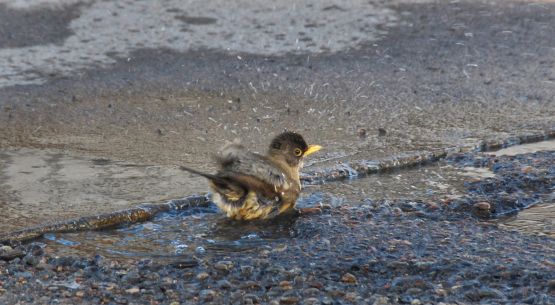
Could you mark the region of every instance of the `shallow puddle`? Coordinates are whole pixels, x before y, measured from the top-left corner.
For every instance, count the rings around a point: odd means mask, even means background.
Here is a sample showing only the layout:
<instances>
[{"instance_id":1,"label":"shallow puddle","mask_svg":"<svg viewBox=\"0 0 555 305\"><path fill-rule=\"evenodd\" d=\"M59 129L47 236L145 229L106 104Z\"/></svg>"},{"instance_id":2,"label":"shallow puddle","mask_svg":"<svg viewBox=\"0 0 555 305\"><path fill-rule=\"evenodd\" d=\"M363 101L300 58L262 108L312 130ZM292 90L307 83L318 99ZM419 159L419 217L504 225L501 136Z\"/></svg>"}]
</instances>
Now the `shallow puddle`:
<instances>
[{"instance_id":1,"label":"shallow puddle","mask_svg":"<svg viewBox=\"0 0 555 305\"><path fill-rule=\"evenodd\" d=\"M547 140L549 141L544 141L519 145L512 146L489 153L498 156L514 156L520 154L532 153L539 151L555 151L555 140Z\"/></svg>"},{"instance_id":2,"label":"shallow puddle","mask_svg":"<svg viewBox=\"0 0 555 305\"><path fill-rule=\"evenodd\" d=\"M14 152L5 152L0 156L5 161L1 167L0 186L3 190L0 201L8 212L4 229L15 228L49 220L69 218L129 207L145 202L160 201L166 198L178 198L184 194L204 193L208 190L205 181L184 174L176 168L129 164L101 159L90 159L45 151L22 150ZM107 230L46 234L42 240L49 245L48 250L58 254L83 255L99 254L109 257L123 259L157 258L164 260L179 260L185 257L204 256L219 252L242 251L263 247L277 240L288 240L292 237L303 232L294 232L296 218L286 217L268 222L237 223L226 219L214 206L162 213L150 221ZM328 206L332 209L348 205L353 206L384 200L388 201L403 200L429 202L441 202L462 197L468 194L468 183L473 183L486 179L495 179L496 174L488 168L456 165L452 162L441 161L433 164L372 175L363 178L318 184L305 185L297 206L302 207ZM530 233L554 236L553 219L555 212L553 205L538 205L522 212L515 218L501 223L501 227ZM530 152L552 144L531 145L519 151ZM496 154L508 154L502 150ZM27 218L18 218L21 214Z\"/></svg>"},{"instance_id":3,"label":"shallow puddle","mask_svg":"<svg viewBox=\"0 0 555 305\"><path fill-rule=\"evenodd\" d=\"M58 221L109 212L129 208L144 202L162 202L172 198L178 198L187 194L202 193L206 192L206 182L199 178L184 174L179 168L128 163L61 153L53 150L21 149L17 150L0 152L0 207L2 211L0 234L52 221Z\"/></svg>"},{"instance_id":4,"label":"shallow puddle","mask_svg":"<svg viewBox=\"0 0 555 305\"><path fill-rule=\"evenodd\" d=\"M519 213L513 218L500 224L501 227L510 230L515 230L529 234L549 236L555 238L555 203L547 203L534 206L524 210Z\"/></svg>"},{"instance_id":5,"label":"shallow puddle","mask_svg":"<svg viewBox=\"0 0 555 305\"><path fill-rule=\"evenodd\" d=\"M125 259L151 258L171 261L201 255L209 255L219 252L243 251L264 246L277 240L288 239L304 232L294 232L293 227L297 218L285 217L267 222L238 223L229 220L217 211L216 207L209 208L196 208L184 211L174 211L157 215L153 220L111 230L93 231L59 234L47 234L43 241L49 245L48 249L58 254L85 255L97 253L107 257ZM478 177L469 177L466 171L460 171L448 165L439 166L438 164L371 176L364 178L324 184L305 186L301 197L298 202L299 207L329 206L337 208L343 205L355 205L383 199L392 200L402 199L421 200L434 200L448 196L460 196L464 187L464 181Z\"/></svg>"}]
</instances>

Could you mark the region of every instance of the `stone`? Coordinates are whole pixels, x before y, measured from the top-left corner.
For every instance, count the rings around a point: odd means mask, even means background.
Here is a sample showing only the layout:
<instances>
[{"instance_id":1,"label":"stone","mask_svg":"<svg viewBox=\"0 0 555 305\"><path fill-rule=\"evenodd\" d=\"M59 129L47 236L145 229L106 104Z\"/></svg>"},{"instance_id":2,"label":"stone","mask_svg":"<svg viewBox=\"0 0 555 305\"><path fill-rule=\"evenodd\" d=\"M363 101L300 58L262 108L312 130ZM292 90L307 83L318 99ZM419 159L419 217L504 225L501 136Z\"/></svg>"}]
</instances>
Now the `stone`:
<instances>
[{"instance_id":1,"label":"stone","mask_svg":"<svg viewBox=\"0 0 555 305\"><path fill-rule=\"evenodd\" d=\"M297 297L291 296L285 296L280 298L280 304L287 304L285 305L297 304L299 300Z\"/></svg>"},{"instance_id":2,"label":"stone","mask_svg":"<svg viewBox=\"0 0 555 305\"><path fill-rule=\"evenodd\" d=\"M250 276L252 273L254 269L254 267L253 266L245 265L240 267L241 273L244 276Z\"/></svg>"},{"instance_id":3,"label":"stone","mask_svg":"<svg viewBox=\"0 0 555 305\"><path fill-rule=\"evenodd\" d=\"M343 297L347 300L351 302L355 302L356 300L359 296L354 292L349 292Z\"/></svg>"},{"instance_id":4,"label":"stone","mask_svg":"<svg viewBox=\"0 0 555 305\"><path fill-rule=\"evenodd\" d=\"M477 209L485 211L489 211L491 208L491 207L490 203L483 201L485 202L478 202L474 204L474 207Z\"/></svg>"},{"instance_id":5,"label":"stone","mask_svg":"<svg viewBox=\"0 0 555 305\"><path fill-rule=\"evenodd\" d=\"M221 280L217 282L218 287L222 288L223 289L228 289L232 287L232 285L229 281L225 280Z\"/></svg>"},{"instance_id":6,"label":"stone","mask_svg":"<svg viewBox=\"0 0 555 305\"><path fill-rule=\"evenodd\" d=\"M136 294L140 293L140 288L135 286L125 290L126 292L127 293L132 294Z\"/></svg>"},{"instance_id":7,"label":"stone","mask_svg":"<svg viewBox=\"0 0 555 305\"><path fill-rule=\"evenodd\" d=\"M390 304L390 301L388 297L384 296L375 296L374 301L372 304L375 305L383 305Z\"/></svg>"},{"instance_id":8,"label":"stone","mask_svg":"<svg viewBox=\"0 0 555 305\"><path fill-rule=\"evenodd\" d=\"M220 271L228 271L233 268L233 262L229 261L218 261L214 266L214 268Z\"/></svg>"},{"instance_id":9,"label":"stone","mask_svg":"<svg viewBox=\"0 0 555 305\"><path fill-rule=\"evenodd\" d=\"M202 273L199 273L196 277L198 280L203 281L209 277L211 276L209 274L205 272L200 272Z\"/></svg>"},{"instance_id":10,"label":"stone","mask_svg":"<svg viewBox=\"0 0 555 305\"><path fill-rule=\"evenodd\" d=\"M25 256L25 254L22 250L18 249L13 249L12 247L8 246L3 246L1 247L0 248L0 260L4 260L8 261L12 260L16 258L21 258Z\"/></svg>"},{"instance_id":11,"label":"stone","mask_svg":"<svg viewBox=\"0 0 555 305\"><path fill-rule=\"evenodd\" d=\"M210 289L203 289L205 290L201 290L199 293L200 298L204 300L211 300L216 296L216 292L214 290Z\"/></svg>"},{"instance_id":12,"label":"stone","mask_svg":"<svg viewBox=\"0 0 555 305\"><path fill-rule=\"evenodd\" d=\"M355 284L357 283L357 279L353 274L349 273L345 273L342 277L341 280L342 282L351 284Z\"/></svg>"},{"instance_id":13,"label":"stone","mask_svg":"<svg viewBox=\"0 0 555 305\"><path fill-rule=\"evenodd\" d=\"M304 299L302 303L305 305L315 305L320 303L320 301L316 298L306 298L308 299Z\"/></svg>"},{"instance_id":14,"label":"stone","mask_svg":"<svg viewBox=\"0 0 555 305\"><path fill-rule=\"evenodd\" d=\"M288 290L292 289L292 285L291 282L287 281L281 281L279 284L280 288L284 290Z\"/></svg>"}]
</instances>

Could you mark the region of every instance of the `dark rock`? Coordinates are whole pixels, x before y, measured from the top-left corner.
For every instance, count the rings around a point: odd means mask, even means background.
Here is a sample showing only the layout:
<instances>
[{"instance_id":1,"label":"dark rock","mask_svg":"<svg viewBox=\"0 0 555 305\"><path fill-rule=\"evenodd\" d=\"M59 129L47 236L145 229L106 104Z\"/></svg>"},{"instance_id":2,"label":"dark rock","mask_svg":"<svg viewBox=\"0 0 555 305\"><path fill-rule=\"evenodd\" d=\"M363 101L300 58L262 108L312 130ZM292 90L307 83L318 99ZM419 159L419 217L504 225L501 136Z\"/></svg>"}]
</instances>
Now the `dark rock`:
<instances>
[{"instance_id":1,"label":"dark rock","mask_svg":"<svg viewBox=\"0 0 555 305\"><path fill-rule=\"evenodd\" d=\"M36 256L32 256L28 254L22 260L23 263L30 266L35 266L39 264L39 260Z\"/></svg>"},{"instance_id":2,"label":"dark rock","mask_svg":"<svg viewBox=\"0 0 555 305\"><path fill-rule=\"evenodd\" d=\"M209 289L204 289L199 292L199 297L203 300L208 301L213 300L216 295L217 295L216 291Z\"/></svg>"},{"instance_id":3,"label":"dark rock","mask_svg":"<svg viewBox=\"0 0 555 305\"><path fill-rule=\"evenodd\" d=\"M223 289L228 289L232 287L232 285L229 281L225 280L221 280L217 282L218 287L222 288Z\"/></svg>"},{"instance_id":4,"label":"dark rock","mask_svg":"<svg viewBox=\"0 0 555 305\"><path fill-rule=\"evenodd\" d=\"M252 275L254 268L255 267L246 265L240 267L241 273L244 276L248 276Z\"/></svg>"},{"instance_id":5,"label":"dark rock","mask_svg":"<svg viewBox=\"0 0 555 305\"><path fill-rule=\"evenodd\" d=\"M122 277L123 284L124 283L133 285L138 283L141 281L141 277L138 272L134 271L131 271Z\"/></svg>"},{"instance_id":6,"label":"dark rock","mask_svg":"<svg viewBox=\"0 0 555 305\"><path fill-rule=\"evenodd\" d=\"M25 256L26 254L24 251L18 248L14 249L12 247L8 246L1 246L0 249L0 260L10 261L16 258L21 258Z\"/></svg>"},{"instance_id":7,"label":"dark rock","mask_svg":"<svg viewBox=\"0 0 555 305\"><path fill-rule=\"evenodd\" d=\"M290 305L293 304L297 304L299 302L299 298L294 296L283 296L285 297L281 297L279 301L281 305L282 304Z\"/></svg>"},{"instance_id":8,"label":"dark rock","mask_svg":"<svg viewBox=\"0 0 555 305\"><path fill-rule=\"evenodd\" d=\"M465 295L466 298L474 302L476 302L480 301L484 299L506 299L506 296L501 292L495 289L489 288L483 288L479 289L475 289L468 292Z\"/></svg>"}]
</instances>

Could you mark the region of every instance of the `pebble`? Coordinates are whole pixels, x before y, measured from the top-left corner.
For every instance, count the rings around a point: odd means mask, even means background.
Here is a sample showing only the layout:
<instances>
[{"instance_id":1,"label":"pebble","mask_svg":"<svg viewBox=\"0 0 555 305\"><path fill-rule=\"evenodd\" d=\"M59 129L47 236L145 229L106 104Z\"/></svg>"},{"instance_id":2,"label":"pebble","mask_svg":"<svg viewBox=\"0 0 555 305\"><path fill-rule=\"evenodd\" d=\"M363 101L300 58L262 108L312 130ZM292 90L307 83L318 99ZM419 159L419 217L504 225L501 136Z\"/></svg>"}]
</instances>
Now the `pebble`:
<instances>
[{"instance_id":1,"label":"pebble","mask_svg":"<svg viewBox=\"0 0 555 305\"><path fill-rule=\"evenodd\" d=\"M324 305L331 305L335 302L333 300L327 297L323 297L325 298L322 298L321 303Z\"/></svg>"},{"instance_id":2,"label":"pebble","mask_svg":"<svg viewBox=\"0 0 555 305\"><path fill-rule=\"evenodd\" d=\"M357 283L357 279L353 274L349 273L346 273L342 276L341 281L343 282L353 284Z\"/></svg>"},{"instance_id":3,"label":"pebble","mask_svg":"<svg viewBox=\"0 0 555 305\"><path fill-rule=\"evenodd\" d=\"M140 288L135 286L125 290L127 292L125 293L134 294L138 294L140 292Z\"/></svg>"},{"instance_id":4,"label":"pebble","mask_svg":"<svg viewBox=\"0 0 555 305\"><path fill-rule=\"evenodd\" d=\"M284 290L289 290L293 288L291 282L287 281L281 281L279 284L280 288Z\"/></svg>"},{"instance_id":5,"label":"pebble","mask_svg":"<svg viewBox=\"0 0 555 305\"><path fill-rule=\"evenodd\" d=\"M37 257L29 255L27 255L23 258L22 262L27 265L31 266L35 266L39 264L39 259Z\"/></svg>"},{"instance_id":6,"label":"pebble","mask_svg":"<svg viewBox=\"0 0 555 305\"><path fill-rule=\"evenodd\" d=\"M245 265L240 267L241 273L244 276L250 276L252 273L254 269L254 267L253 266Z\"/></svg>"},{"instance_id":7,"label":"pebble","mask_svg":"<svg viewBox=\"0 0 555 305\"><path fill-rule=\"evenodd\" d=\"M218 261L214 266L215 269L222 271L228 271L233 268L233 263L230 261Z\"/></svg>"},{"instance_id":8,"label":"pebble","mask_svg":"<svg viewBox=\"0 0 555 305\"><path fill-rule=\"evenodd\" d=\"M491 207L490 203L486 202L479 202L474 204L474 207L480 210L488 211L492 208Z\"/></svg>"},{"instance_id":9,"label":"pebble","mask_svg":"<svg viewBox=\"0 0 555 305\"><path fill-rule=\"evenodd\" d=\"M359 128L357 131L358 136L361 138L366 138L367 136L367 130L364 128Z\"/></svg>"},{"instance_id":10,"label":"pebble","mask_svg":"<svg viewBox=\"0 0 555 305\"><path fill-rule=\"evenodd\" d=\"M222 288L223 289L228 289L232 287L232 284L227 280L221 280L217 282L218 287Z\"/></svg>"},{"instance_id":11,"label":"pebble","mask_svg":"<svg viewBox=\"0 0 555 305\"><path fill-rule=\"evenodd\" d=\"M23 257L25 256L25 253L20 249L13 249L12 247L8 246L4 246L0 247L0 260L4 260L8 261Z\"/></svg>"},{"instance_id":12,"label":"pebble","mask_svg":"<svg viewBox=\"0 0 555 305\"><path fill-rule=\"evenodd\" d=\"M316 288L308 288L303 290L303 294L307 296L315 296L319 294L320 292L320 290Z\"/></svg>"},{"instance_id":13,"label":"pebble","mask_svg":"<svg viewBox=\"0 0 555 305\"><path fill-rule=\"evenodd\" d=\"M355 302L357 298L359 298L358 294L357 294L354 292L349 292L343 297L347 300L351 302Z\"/></svg>"},{"instance_id":14,"label":"pebble","mask_svg":"<svg viewBox=\"0 0 555 305\"><path fill-rule=\"evenodd\" d=\"M199 273L196 277L198 280L203 281L209 277L211 276L209 274L205 272L200 272L202 273Z\"/></svg>"},{"instance_id":15,"label":"pebble","mask_svg":"<svg viewBox=\"0 0 555 305\"><path fill-rule=\"evenodd\" d=\"M324 286L321 282L317 281L310 281L312 282L308 283L308 286L313 287L319 290L323 288Z\"/></svg>"},{"instance_id":16,"label":"pebble","mask_svg":"<svg viewBox=\"0 0 555 305\"><path fill-rule=\"evenodd\" d=\"M258 296L254 294L248 293L243 296L243 301L245 301L250 300L252 304L253 303L260 303L259 298Z\"/></svg>"},{"instance_id":17,"label":"pebble","mask_svg":"<svg viewBox=\"0 0 555 305\"><path fill-rule=\"evenodd\" d=\"M285 296L280 298L280 304L297 304L299 300L299 298L292 296Z\"/></svg>"},{"instance_id":18,"label":"pebble","mask_svg":"<svg viewBox=\"0 0 555 305\"><path fill-rule=\"evenodd\" d=\"M130 272L122 277L122 281L126 283L132 284L136 284L141 281L141 278L137 271L131 271Z\"/></svg>"},{"instance_id":19,"label":"pebble","mask_svg":"<svg viewBox=\"0 0 555 305\"><path fill-rule=\"evenodd\" d=\"M199 292L199 296L204 300L211 300L216 296L216 292L214 290L210 289L204 289Z\"/></svg>"},{"instance_id":20,"label":"pebble","mask_svg":"<svg viewBox=\"0 0 555 305\"><path fill-rule=\"evenodd\" d=\"M388 297L384 296L375 296L374 299L374 303L373 301L372 305L385 305L390 304L390 301Z\"/></svg>"},{"instance_id":21,"label":"pebble","mask_svg":"<svg viewBox=\"0 0 555 305\"><path fill-rule=\"evenodd\" d=\"M320 303L319 299L315 298L306 298L308 299L304 299L302 303L305 305L315 305Z\"/></svg>"}]
</instances>

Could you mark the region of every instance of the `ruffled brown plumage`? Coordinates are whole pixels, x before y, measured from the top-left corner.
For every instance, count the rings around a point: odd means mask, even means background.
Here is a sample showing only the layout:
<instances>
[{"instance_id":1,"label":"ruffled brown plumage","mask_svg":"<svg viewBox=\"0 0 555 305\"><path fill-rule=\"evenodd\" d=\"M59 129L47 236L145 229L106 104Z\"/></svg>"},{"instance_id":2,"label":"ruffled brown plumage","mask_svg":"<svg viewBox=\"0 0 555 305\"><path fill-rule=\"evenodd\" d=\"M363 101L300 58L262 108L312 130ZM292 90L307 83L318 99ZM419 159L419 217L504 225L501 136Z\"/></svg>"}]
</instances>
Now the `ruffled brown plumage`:
<instances>
[{"instance_id":1,"label":"ruffled brown plumage","mask_svg":"<svg viewBox=\"0 0 555 305\"><path fill-rule=\"evenodd\" d=\"M213 192L212 199L220 209L226 213L228 217L239 220L267 219L276 216L293 208L299 196L301 189L299 173L303 165L303 158L321 149L319 145L308 145L300 134L292 132L285 132L272 139L267 154L263 155L251 152L237 142L231 143L223 147L216 157L219 169L216 174L208 174L186 167L181 167L182 169L202 176L208 179Z\"/></svg>"}]
</instances>

